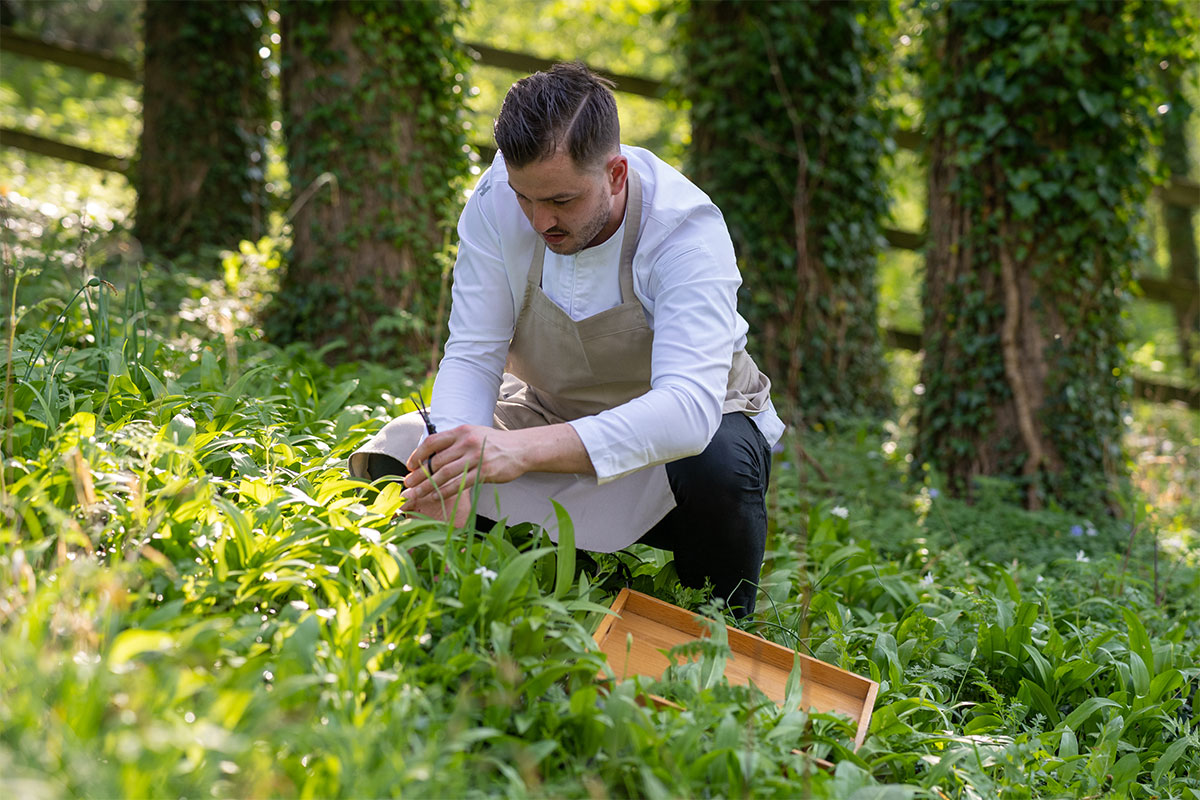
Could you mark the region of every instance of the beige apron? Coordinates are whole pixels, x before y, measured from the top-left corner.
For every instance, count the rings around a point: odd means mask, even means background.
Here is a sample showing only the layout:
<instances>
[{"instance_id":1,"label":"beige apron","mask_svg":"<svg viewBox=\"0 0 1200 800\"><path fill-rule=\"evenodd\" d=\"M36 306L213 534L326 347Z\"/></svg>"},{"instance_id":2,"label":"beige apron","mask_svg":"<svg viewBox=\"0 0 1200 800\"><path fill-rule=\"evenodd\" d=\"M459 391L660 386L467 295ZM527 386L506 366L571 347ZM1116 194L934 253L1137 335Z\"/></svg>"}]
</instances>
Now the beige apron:
<instances>
[{"instance_id":1,"label":"beige apron","mask_svg":"<svg viewBox=\"0 0 1200 800\"><path fill-rule=\"evenodd\" d=\"M642 206L640 177L630 169L626 212L619 266L621 304L576 322L546 295L541 286L546 245L539 240L529 271L524 301L516 323L494 417L495 428L511 430L565 422L614 408L650 390L653 332L634 290L633 259L639 238ZM557 541L558 527L551 499L563 506L571 517L578 547L606 553L631 545L675 506L664 466L656 465L600 485L594 476L531 472L512 482L480 486L478 512L490 518L541 524ZM753 416L769 405L769 382L743 349L734 354L722 412L743 411ZM409 413L388 424L374 440L350 457L351 473L366 478L366 453L381 452L405 461L425 433L419 416Z\"/></svg>"}]
</instances>

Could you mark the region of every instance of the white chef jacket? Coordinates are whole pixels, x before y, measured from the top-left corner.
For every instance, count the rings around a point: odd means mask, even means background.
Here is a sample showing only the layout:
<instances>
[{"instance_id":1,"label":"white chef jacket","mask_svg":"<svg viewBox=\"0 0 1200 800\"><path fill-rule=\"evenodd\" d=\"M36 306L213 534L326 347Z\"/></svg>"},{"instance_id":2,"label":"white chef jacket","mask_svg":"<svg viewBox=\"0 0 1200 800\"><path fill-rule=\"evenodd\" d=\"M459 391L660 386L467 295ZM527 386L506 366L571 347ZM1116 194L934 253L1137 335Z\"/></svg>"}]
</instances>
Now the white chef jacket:
<instances>
[{"instance_id":1,"label":"white chef jacket","mask_svg":"<svg viewBox=\"0 0 1200 800\"><path fill-rule=\"evenodd\" d=\"M651 389L640 397L596 415L571 421L590 458L600 485L643 468L700 453L707 446L720 423L733 352L745 347L748 325L735 308L740 279L733 247L720 210L682 174L645 149L622 145L622 152L643 180L642 232L633 261L634 288L653 333ZM510 187L502 154L498 155L477 184L457 224L460 242L454 271L449 336L433 390L431 416L440 431L464 424L491 426L508 349L522 303L532 257L540 238L523 214ZM599 245L565 257L546 250L541 288L554 302L576 321L621 304L618 264L622 229ZM771 404L753 419L770 445L779 439L785 427Z\"/></svg>"}]
</instances>

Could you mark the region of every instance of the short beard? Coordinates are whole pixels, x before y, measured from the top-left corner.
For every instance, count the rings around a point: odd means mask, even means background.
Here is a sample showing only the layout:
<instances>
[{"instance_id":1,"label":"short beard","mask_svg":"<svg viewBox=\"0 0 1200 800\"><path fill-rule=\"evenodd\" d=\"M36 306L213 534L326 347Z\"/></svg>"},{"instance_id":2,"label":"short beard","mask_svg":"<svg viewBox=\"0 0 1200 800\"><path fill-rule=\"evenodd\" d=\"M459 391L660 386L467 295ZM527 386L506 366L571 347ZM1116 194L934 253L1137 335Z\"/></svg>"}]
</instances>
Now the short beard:
<instances>
[{"instance_id":1,"label":"short beard","mask_svg":"<svg viewBox=\"0 0 1200 800\"><path fill-rule=\"evenodd\" d=\"M559 255L574 255L587 247L603 229L609 221L609 212L602 209L595 217L591 219L581 228L577 238L572 242L573 236L562 243L570 249L561 250L547 244L548 248Z\"/></svg>"}]
</instances>

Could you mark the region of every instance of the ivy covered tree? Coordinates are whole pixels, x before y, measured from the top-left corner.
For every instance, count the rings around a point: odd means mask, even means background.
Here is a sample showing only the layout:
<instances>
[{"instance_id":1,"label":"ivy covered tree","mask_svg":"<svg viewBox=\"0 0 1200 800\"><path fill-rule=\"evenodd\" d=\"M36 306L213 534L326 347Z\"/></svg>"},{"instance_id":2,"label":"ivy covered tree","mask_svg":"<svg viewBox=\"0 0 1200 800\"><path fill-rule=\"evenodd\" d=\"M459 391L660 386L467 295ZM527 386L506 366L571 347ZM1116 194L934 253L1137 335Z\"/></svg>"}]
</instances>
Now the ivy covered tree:
<instances>
[{"instance_id":1,"label":"ivy covered tree","mask_svg":"<svg viewBox=\"0 0 1200 800\"><path fill-rule=\"evenodd\" d=\"M1179 178L1189 178L1193 173L1194 157L1189 146L1188 132L1190 117L1194 111L1183 91L1182 78L1196 79L1195 71L1186 77L1179 68L1172 70L1169 62L1164 61L1165 85L1168 100L1163 118L1163 163L1169 175ZM1171 280L1179 286L1184 286L1200 277L1200 256L1197 246L1194 207L1166 203L1163 214L1167 237ZM1172 301L1182 362L1191 369L1200 369L1200 293L1177 288Z\"/></svg>"},{"instance_id":2,"label":"ivy covered tree","mask_svg":"<svg viewBox=\"0 0 1200 800\"><path fill-rule=\"evenodd\" d=\"M264 7L262 0L192 0L188 2L147 2L144 11L143 125L134 180L137 191L135 234L146 248L172 258L195 250L203 244L236 245L239 240L257 238L265 226L263 171L267 128L270 118L268 90L260 56Z\"/></svg>"},{"instance_id":3,"label":"ivy covered tree","mask_svg":"<svg viewBox=\"0 0 1200 800\"><path fill-rule=\"evenodd\" d=\"M754 353L781 393L808 419L823 419L835 414L882 415L890 406L877 320L876 267L887 195L881 171L888 122L876 95L886 64L894 8L887 2L753 2L723 0L691 3L684 19L686 79L693 131L689 171L724 213L745 275L740 308L751 324Z\"/></svg>"},{"instance_id":4,"label":"ivy covered tree","mask_svg":"<svg viewBox=\"0 0 1200 800\"><path fill-rule=\"evenodd\" d=\"M377 0L288 2L281 4L283 108L288 167L293 193L292 244L285 275L266 322L267 335L280 342L303 341L323 346L341 338L347 345L337 356L387 358L425 355L439 335L435 325L443 281L446 245L460 203L459 192L468 168L461 108L466 56L452 34L463 4L451 0L399 3Z\"/></svg>"},{"instance_id":5,"label":"ivy covered tree","mask_svg":"<svg viewBox=\"0 0 1200 800\"><path fill-rule=\"evenodd\" d=\"M929 234L924 301L925 352L915 465L927 464L943 475L953 491L970 496L976 477L999 476L1018 480L1030 508L1051 502L1091 510L1111 499L1111 481L1123 471L1121 405L1125 388L1122 312L1136 267L1145 256L1136 232L1150 190L1149 150L1156 124L1160 61L1181 70L1180 52L1190 38L1171 27L1183 23L1179 5L1152 1L1012 4L955 0L925 5L926 39L916 63L923 80L925 122L929 143Z\"/></svg>"}]
</instances>

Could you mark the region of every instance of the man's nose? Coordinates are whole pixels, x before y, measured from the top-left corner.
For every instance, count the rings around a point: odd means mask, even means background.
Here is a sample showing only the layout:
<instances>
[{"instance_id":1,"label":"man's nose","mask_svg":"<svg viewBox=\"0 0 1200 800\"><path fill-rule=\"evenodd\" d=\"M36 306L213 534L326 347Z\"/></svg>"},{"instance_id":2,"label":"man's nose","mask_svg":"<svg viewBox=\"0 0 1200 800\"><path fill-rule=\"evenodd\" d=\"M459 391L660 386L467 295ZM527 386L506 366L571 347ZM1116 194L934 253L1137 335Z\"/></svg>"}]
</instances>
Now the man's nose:
<instances>
[{"instance_id":1,"label":"man's nose","mask_svg":"<svg viewBox=\"0 0 1200 800\"><path fill-rule=\"evenodd\" d=\"M557 223L557 217L550 208L536 204L533 210L533 218L532 222L533 226L538 233L543 233L554 228Z\"/></svg>"}]
</instances>

